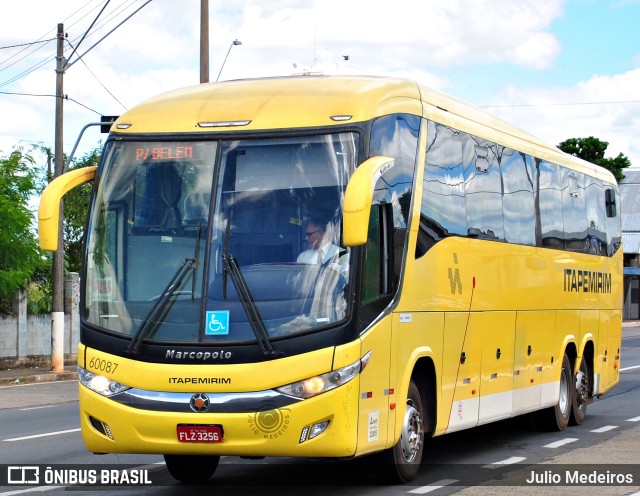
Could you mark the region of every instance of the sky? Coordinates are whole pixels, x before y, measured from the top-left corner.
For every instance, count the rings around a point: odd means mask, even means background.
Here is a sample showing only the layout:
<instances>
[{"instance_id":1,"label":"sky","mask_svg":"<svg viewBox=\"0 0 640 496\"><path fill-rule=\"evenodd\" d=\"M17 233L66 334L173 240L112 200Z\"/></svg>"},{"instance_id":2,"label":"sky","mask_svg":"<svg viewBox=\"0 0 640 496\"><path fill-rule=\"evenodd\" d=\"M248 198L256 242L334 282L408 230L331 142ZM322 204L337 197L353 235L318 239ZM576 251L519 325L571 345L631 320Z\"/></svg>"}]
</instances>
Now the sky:
<instances>
[{"instance_id":1,"label":"sky","mask_svg":"<svg viewBox=\"0 0 640 496\"><path fill-rule=\"evenodd\" d=\"M288 75L309 71L328 74L383 75L410 78L481 107L554 145L569 138L594 136L609 143L607 158L623 153L635 167L640 167L640 43L636 28L640 17L640 0L354 0L209 0L210 45L210 81ZM56 26L63 22L67 35L65 56L71 65L64 74L64 152L69 154L85 124L99 121L101 115L118 115L145 99L171 89L200 84L200 0L68 0L23 0L2 6L3 27L0 31L0 157L8 155L15 147L54 146ZM95 128L86 130L75 157L88 152L107 138ZM79 43L106 3L104 10L84 40Z\"/></svg>"}]
</instances>

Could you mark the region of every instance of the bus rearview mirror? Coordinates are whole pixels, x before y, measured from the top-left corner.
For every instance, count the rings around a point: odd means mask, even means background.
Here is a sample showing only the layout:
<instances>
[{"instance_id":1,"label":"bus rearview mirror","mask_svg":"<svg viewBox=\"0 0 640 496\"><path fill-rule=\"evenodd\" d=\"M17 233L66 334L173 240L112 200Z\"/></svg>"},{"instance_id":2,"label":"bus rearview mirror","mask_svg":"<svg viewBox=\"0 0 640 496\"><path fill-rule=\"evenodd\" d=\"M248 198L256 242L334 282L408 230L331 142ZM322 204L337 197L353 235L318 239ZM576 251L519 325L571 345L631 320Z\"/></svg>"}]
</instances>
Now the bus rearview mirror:
<instances>
[{"instance_id":1,"label":"bus rearview mirror","mask_svg":"<svg viewBox=\"0 0 640 496\"><path fill-rule=\"evenodd\" d=\"M96 174L97 166L90 166L71 171L64 174L51 181L42 194L38 212L38 222L39 244L42 249L48 251L56 251L58 246L58 231L60 207L60 203L63 196L69 191L77 186L93 180Z\"/></svg>"},{"instance_id":2,"label":"bus rearview mirror","mask_svg":"<svg viewBox=\"0 0 640 496\"><path fill-rule=\"evenodd\" d=\"M369 219L375 184L382 175L394 165L394 159L387 157L379 156L370 158L359 166L349 180L345 193L343 213L343 242L346 247L360 246L367 242Z\"/></svg>"}]
</instances>

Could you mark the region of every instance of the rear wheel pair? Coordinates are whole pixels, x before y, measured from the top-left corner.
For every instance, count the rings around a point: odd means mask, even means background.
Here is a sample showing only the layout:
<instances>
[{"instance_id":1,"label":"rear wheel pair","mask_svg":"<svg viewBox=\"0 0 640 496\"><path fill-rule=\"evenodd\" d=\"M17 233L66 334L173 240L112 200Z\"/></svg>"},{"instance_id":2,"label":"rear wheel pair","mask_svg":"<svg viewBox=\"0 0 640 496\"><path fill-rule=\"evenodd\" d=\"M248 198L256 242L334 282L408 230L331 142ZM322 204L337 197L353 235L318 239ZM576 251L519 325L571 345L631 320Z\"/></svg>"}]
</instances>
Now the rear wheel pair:
<instances>
[{"instance_id":1,"label":"rear wheel pair","mask_svg":"<svg viewBox=\"0 0 640 496\"><path fill-rule=\"evenodd\" d=\"M568 355L564 354L560 378L560 385L559 400L556 405L536 413L536 418L541 427L551 430L555 430L559 431L563 430L569 425L578 425L582 424L586 416L590 389L588 365L583 356L578 373L574 375Z\"/></svg>"}]
</instances>

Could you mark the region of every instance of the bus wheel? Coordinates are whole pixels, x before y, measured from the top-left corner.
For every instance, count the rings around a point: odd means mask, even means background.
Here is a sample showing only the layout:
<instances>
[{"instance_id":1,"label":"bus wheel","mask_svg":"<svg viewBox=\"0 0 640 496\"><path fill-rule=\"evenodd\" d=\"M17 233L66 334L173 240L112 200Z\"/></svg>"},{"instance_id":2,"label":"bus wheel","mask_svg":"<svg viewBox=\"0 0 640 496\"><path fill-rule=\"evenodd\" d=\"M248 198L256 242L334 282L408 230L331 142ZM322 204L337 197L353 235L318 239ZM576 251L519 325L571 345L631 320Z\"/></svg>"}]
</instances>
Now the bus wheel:
<instances>
[{"instance_id":1,"label":"bus wheel","mask_svg":"<svg viewBox=\"0 0 640 496\"><path fill-rule=\"evenodd\" d=\"M586 417L589 394L590 389L588 365L583 355L580 363L580 367L575 377L575 391L573 394L573 398L570 421L570 425L581 425Z\"/></svg>"},{"instance_id":2,"label":"bus wheel","mask_svg":"<svg viewBox=\"0 0 640 496\"><path fill-rule=\"evenodd\" d=\"M173 477L179 481L186 483L200 483L205 482L213 475L217 468L220 458L219 456L193 455L164 455L164 459L168 470Z\"/></svg>"},{"instance_id":3,"label":"bus wheel","mask_svg":"<svg viewBox=\"0 0 640 496\"><path fill-rule=\"evenodd\" d=\"M407 483L414 479L418 474L424 450L424 426L425 412L422 398L416 385L412 379L409 387L402 425L400 440L391 448L379 454L380 465L376 464L376 473L381 480L386 483Z\"/></svg>"},{"instance_id":4,"label":"bus wheel","mask_svg":"<svg viewBox=\"0 0 640 496\"><path fill-rule=\"evenodd\" d=\"M546 430L557 431L562 431L567 427L570 418L574 394L573 376L570 361L566 353L563 358L562 367L560 377L560 384L559 399L556 405L537 412L535 416L535 424L540 427Z\"/></svg>"}]
</instances>

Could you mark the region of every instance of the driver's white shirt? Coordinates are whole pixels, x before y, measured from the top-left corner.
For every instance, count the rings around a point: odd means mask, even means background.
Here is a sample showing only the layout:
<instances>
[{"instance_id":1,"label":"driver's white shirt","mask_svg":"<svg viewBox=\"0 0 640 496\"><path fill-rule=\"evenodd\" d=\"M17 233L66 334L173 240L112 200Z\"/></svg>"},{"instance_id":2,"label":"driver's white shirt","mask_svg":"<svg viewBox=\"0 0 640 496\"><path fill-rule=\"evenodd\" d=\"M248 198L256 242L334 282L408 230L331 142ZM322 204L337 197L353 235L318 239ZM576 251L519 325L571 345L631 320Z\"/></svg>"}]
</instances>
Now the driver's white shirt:
<instances>
[{"instance_id":1,"label":"driver's white shirt","mask_svg":"<svg viewBox=\"0 0 640 496\"><path fill-rule=\"evenodd\" d=\"M330 243L326 243L318 249L309 249L299 254L296 261L299 263L312 264L322 264L333 258L339 251L339 247Z\"/></svg>"},{"instance_id":2,"label":"driver's white shirt","mask_svg":"<svg viewBox=\"0 0 640 496\"><path fill-rule=\"evenodd\" d=\"M346 277L348 277L348 264L349 258L346 253L341 256L338 256L341 250L339 247L331 243L326 243L318 249L309 249L301 253L298 256L296 262L301 263L315 265L325 265L330 261L332 262L328 264L329 267L333 267Z\"/></svg>"}]
</instances>

